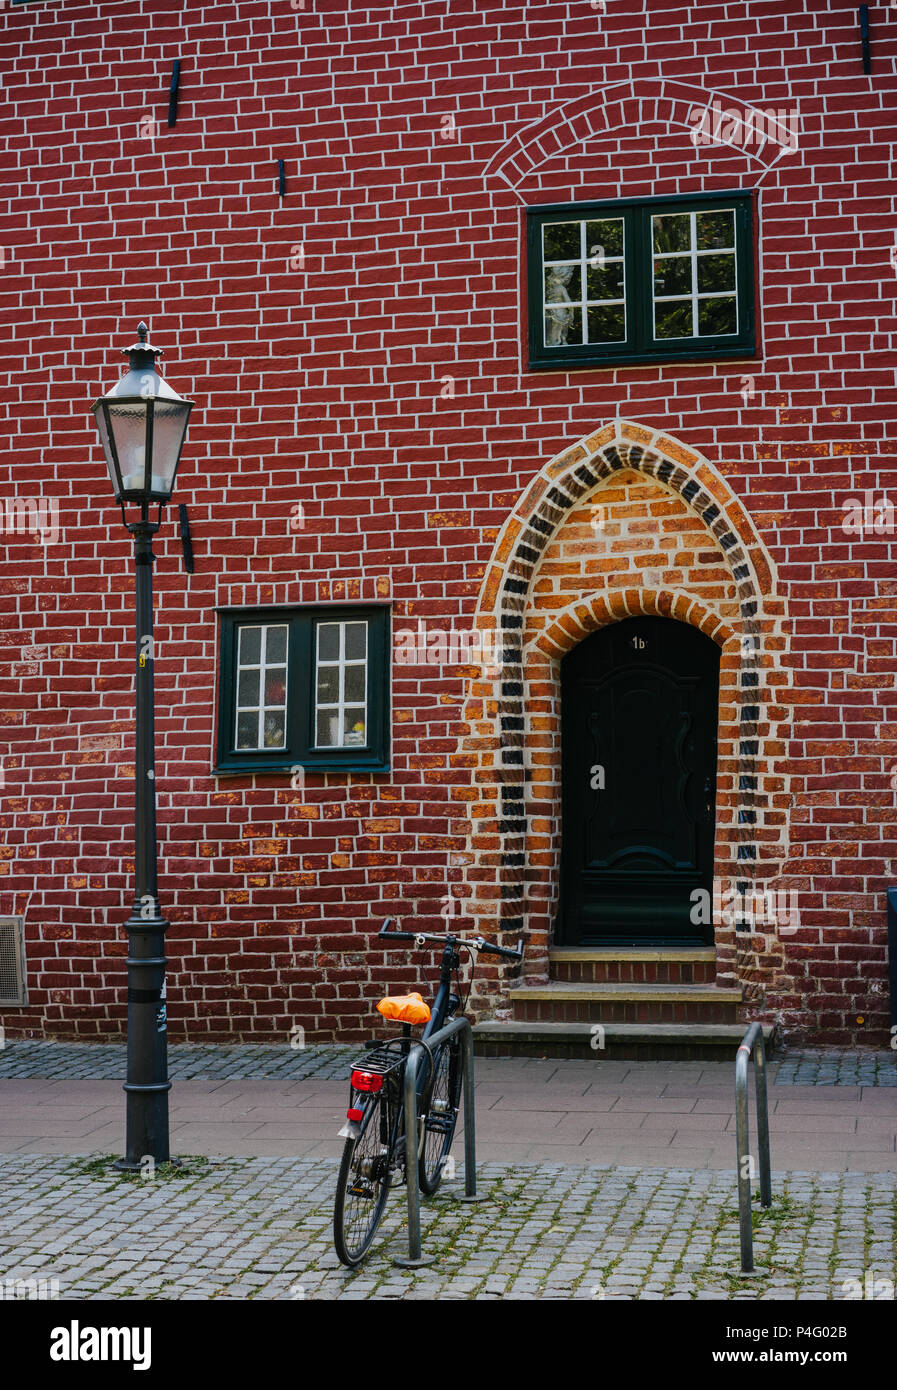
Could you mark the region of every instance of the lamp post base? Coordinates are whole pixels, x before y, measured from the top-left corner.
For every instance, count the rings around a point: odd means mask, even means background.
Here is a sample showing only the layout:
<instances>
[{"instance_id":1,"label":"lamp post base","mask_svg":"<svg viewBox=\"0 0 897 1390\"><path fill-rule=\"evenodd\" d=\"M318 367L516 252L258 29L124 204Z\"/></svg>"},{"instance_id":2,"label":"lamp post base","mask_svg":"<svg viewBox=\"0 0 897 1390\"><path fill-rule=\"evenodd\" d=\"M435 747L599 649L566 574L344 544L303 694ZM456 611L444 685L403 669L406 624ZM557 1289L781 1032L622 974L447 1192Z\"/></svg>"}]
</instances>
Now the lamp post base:
<instances>
[{"instance_id":1,"label":"lamp post base","mask_svg":"<svg viewBox=\"0 0 897 1390\"><path fill-rule=\"evenodd\" d=\"M151 1155L147 1155L143 1160L132 1160L123 1157L112 1162L110 1166L117 1172L126 1173L147 1173L151 1178L157 1166L163 1166L162 1164L157 1165ZM164 1160L164 1165L171 1168L178 1168L182 1166L183 1160L173 1157Z\"/></svg>"}]
</instances>

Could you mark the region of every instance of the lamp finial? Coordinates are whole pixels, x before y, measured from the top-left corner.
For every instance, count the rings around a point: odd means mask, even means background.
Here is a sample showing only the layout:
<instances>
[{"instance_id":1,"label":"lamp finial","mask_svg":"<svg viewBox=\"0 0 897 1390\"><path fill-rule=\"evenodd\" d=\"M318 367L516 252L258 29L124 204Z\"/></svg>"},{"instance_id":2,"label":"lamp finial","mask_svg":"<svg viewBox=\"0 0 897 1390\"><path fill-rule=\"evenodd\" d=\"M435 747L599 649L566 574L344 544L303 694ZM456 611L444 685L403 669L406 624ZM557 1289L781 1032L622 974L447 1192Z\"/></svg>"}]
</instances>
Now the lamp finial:
<instances>
[{"instance_id":1,"label":"lamp finial","mask_svg":"<svg viewBox=\"0 0 897 1390\"><path fill-rule=\"evenodd\" d=\"M145 321L141 320L137 329L138 340L129 348L123 350L123 355L129 356L131 369L139 371L154 365L156 359L164 354L161 349L154 348L148 341L148 327Z\"/></svg>"}]
</instances>

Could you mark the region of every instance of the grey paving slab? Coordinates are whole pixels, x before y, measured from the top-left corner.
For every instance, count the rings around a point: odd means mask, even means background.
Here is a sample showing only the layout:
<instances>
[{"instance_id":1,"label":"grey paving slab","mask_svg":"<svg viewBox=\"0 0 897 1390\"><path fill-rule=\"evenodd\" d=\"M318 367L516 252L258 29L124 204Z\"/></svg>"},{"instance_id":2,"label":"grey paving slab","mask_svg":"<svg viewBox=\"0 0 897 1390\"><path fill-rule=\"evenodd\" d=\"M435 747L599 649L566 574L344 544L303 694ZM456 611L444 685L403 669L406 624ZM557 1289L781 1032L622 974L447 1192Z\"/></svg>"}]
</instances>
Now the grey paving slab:
<instances>
[{"instance_id":1,"label":"grey paving slab","mask_svg":"<svg viewBox=\"0 0 897 1390\"><path fill-rule=\"evenodd\" d=\"M496 1094L483 1094L478 1088L476 1095L478 1112L500 1114L525 1112L529 1111L567 1113L574 1108L581 1113L607 1113L616 1098L616 1093L604 1098L574 1097L553 1094L546 1096L525 1092L513 1095L503 1091Z\"/></svg>"},{"instance_id":2,"label":"grey paving slab","mask_svg":"<svg viewBox=\"0 0 897 1390\"><path fill-rule=\"evenodd\" d=\"M776 1146L784 1151L812 1152L813 1137L826 1154L847 1151L876 1151L885 1153L895 1151L894 1135L883 1134L873 1135L859 1135L855 1133L836 1133L829 1136L802 1136L793 1131L784 1133L776 1131Z\"/></svg>"},{"instance_id":3,"label":"grey paving slab","mask_svg":"<svg viewBox=\"0 0 897 1390\"><path fill-rule=\"evenodd\" d=\"M897 1154L882 1154L878 1152L871 1154L867 1151L858 1152L850 1151L847 1155L847 1170L866 1173L886 1171L892 1173L897 1173Z\"/></svg>"},{"instance_id":4,"label":"grey paving slab","mask_svg":"<svg viewBox=\"0 0 897 1390\"><path fill-rule=\"evenodd\" d=\"M545 1085L538 1082L534 1084L519 1078L509 1078L505 1080L498 1078L487 1081L482 1080L477 1072L476 1093L485 1096L533 1097L540 1100L561 1097L573 1101L587 1094L590 1088L583 1083L570 1085L561 1083ZM613 1083L612 1094L617 1093L619 1083Z\"/></svg>"},{"instance_id":5,"label":"grey paving slab","mask_svg":"<svg viewBox=\"0 0 897 1390\"><path fill-rule=\"evenodd\" d=\"M641 1129L665 1128L674 1125L677 1132L725 1132L727 1125L727 1117L722 1114L699 1114L671 1115L668 1111L661 1114L646 1114Z\"/></svg>"},{"instance_id":6,"label":"grey paving slab","mask_svg":"<svg viewBox=\"0 0 897 1390\"><path fill-rule=\"evenodd\" d=\"M635 1165L649 1165L655 1163L657 1159L655 1147L624 1145L619 1150L617 1161L620 1166ZM676 1151L676 1166L686 1166L690 1168L704 1168L708 1166L712 1151L711 1147L691 1147Z\"/></svg>"},{"instance_id":7,"label":"grey paving slab","mask_svg":"<svg viewBox=\"0 0 897 1390\"><path fill-rule=\"evenodd\" d=\"M281 1120L274 1122L262 1123L247 1131L242 1137L247 1138L251 1137L258 1153L270 1153L268 1145L271 1140L287 1142L305 1140L317 1144L327 1135L320 1125L297 1125ZM221 1141L229 1130L223 1127L215 1129L209 1126L184 1125L178 1132L179 1141L195 1143L200 1145L200 1151L210 1135L214 1139ZM331 1127L331 1133L335 1135L339 1126L336 1122Z\"/></svg>"},{"instance_id":8,"label":"grey paving slab","mask_svg":"<svg viewBox=\"0 0 897 1390\"><path fill-rule=\"evenodd\" d=\"M337 1159L341 1152L343 1140L332 1145L314 1138L298 1139L267 1139L262 1145L256 1140L251 1141L230 1138L217 1144L213 1141L206 1141L201 1146L196 1139L191 1137L188 1142L184 1142L183 1147L194 1153L200 1146L205 1156L216 1158L257 1158L289 1157L303 1158L321 1156Z\"/></svg>"},{"instance_id":9,"label":"grey paving slab","mask_svg":"<svg viewBox=\"0 0 897 1390\"><path fill-rule=\"evenodd\" d=\"M770 1118L770 1127L775 1127L776 1132L783 1134L793 1133L807 1135L833 1136L837 1134L856 1134L856 1114L845 1115L841 1113L800 1115L776 1112Z\"/></svg>"},{"instance_id":10,"label":"grey paving slab","mask_svg":"<svg viewBox=\"0 0 897 1390\"><path fill-rule=\"evenodd\" d=\"M57 1119L51 1114L43 1119L38 1126L32 1121L10 1120L0 1117L0 1139L14 1138L31 1128L36 1133L41 1133L50 1138L59 1137L79 1137L104 1133L108 1127L105 1122L98 1122L91 1118L87 1118L81 1121Z\"/></svg>"},{"instance_id":11,"label":"grey paving slab","mask_svg":"<svg viewBox=\"0 0 897 1390\"><path fill-rule=\"evenodd\" d=\"M718 1148L730 1165L734 1148L734 1069L728 1064L627 1063L603 1064L598 1079L592 1062L533 1059L484 1059L477 1062L480 1143L509 1146L531 1158L552 1157L560 1147L586 1163L633 1145L662 1153L664 1162L696 1163L706 1144ZM343 1122L352 1049L319 1050L311 1057L286 1056L290 1049L232 1048L227 1062L232 1072L246 1053L246 1073L291 1067L281 1078L259 1075L175 1079L170 1099L172 1130L184 1150L249 1154L287 1155L290 1142L296 1154L340 1151L334 1135ZM886 1085L819 1085L823 1067L814 1063L818 1079L810 1084L770 1084L772 1148L797 1166L840 1168L849 1154L851 1163L871 1170L878 1154L886 1171L897 1144L897 1101ZM0 1078L0 1151L87 1152L103 1143L116 1150L123 1142L124 1098L120 1083L102 1076L85 1080L91 1060L83 1045L73 1051L74 1079L33 1075ZM30 1050L18 1065L25 1070L63 1068L63 1044L29 1044ZM195 1068L207 1053L187 1048L187 1059ZM0 1071L8 1067L12 1046L0 1053ZM100 1048L98 1071L111 1064ZM752 1097L751 1130L756 1130Z\"/></svg>"},{"instance_id":12,"label":"grey paving slab","mask_svg":"<svg viewBox=\"0 0 897 1390\"><path fill-rule=\"evenodd\" d=\"M676 1158L680 1160L678 1166L682 1167L682 1156L691 1154L691 1164L696 1169L707 1169L717 1171L732 1172L734 1168L733 1152L729 1146L722 1148L712 1146L706 1149L691 1149L675 1147ZM703 1161L698 1164L697 1160L698 1156L703 1156Z\"/></svg>"},{"instance_id":13,"label":"grey paving slab","mask_svg":"<svg viewBox=\"0 0 897 1390\"><path fill-rule=\"evenodd\" d=\"M856 1122L857 1134L879 1134L886 1133L893 1134L897 1125L897 1120L894 1116L876 1115L859 1115Z\"/></svg>"},{"instance_id":14,"label":"grey paving slab","mask_svg":"<svg viewBox=\"0 0 897 1390\"><path fill-rule=\"evenodd\" d=\"M893 1091L886 1089L881 1090L869 1088L864 1088L862 1098L863 1109L867 1112L879 1111L886 1114L893 1114L897 1109L897 1099L895 1099Z\"/></svg>"},{"instance_id":15,"label":"grey paving slab","mask_svg":"<svg viewBox=\"0 0 897 1390\"><path fill-rule=\"evenodd\" d=\"M194 1143L201 1145L219 1143L226 1140L229 1135L237 1139L245 1139L258 1132L262 1127L256 1122L236 1121L207 1121L194 1123L190 1122L178 1122L172 1129L176 1128L180 1141Z\"/></svg>"},{"instance_id":16,"label":"grey paving slab","mask_svg":"<svg viewBox=\"0 0 897 1390\"><path fill-rule=\"evenodd\" d=\"M345 1117L345 1097L342 1097L342 1105L332 1105L323 1110L307 1109L292 1103L285 1103L281 1106L266 1104L260 1106L242 1105L236 1109L229 1107L213 1109L198 1109L186 1104L171 1110L172 1118L191 1121L216 1121L227 1124L234 1121L263 1123L286 1123L298 1127L309 1127L336 1120L340 1125Z\"/></svg>"},{"instance_id":17,"label":"grey paving slab","mask_svg":"<svg viewBox=\"0 0 897 1390\"><path fill-rule=\"evenodd\" d=\"M611 1114L602 1112L594 1113L589 1117L593 1128L597 1132L623 1135L643 1128L650 1112L636 1111L615 1111ZM670 1126L674 1121L667 1115L658 1117L666 1126Z\"/></svg>"},{"instance_id":18,"label":"grey paving slab","mask_svg":"<svg viewBox=\"0 0 897 1390\"><path fill-rule=\"evenodd\" d=\"M774 1091L772 1095L772 1108L777 1114L804 1115L841 1113L846 1114L855 1113L857 1107L863 1099L861 1088L852 1088L846 1093L829 1091L818 1088L795 1088L795 1094L781 1093ZM884 1104L893 1112L897 1112L897 1101L892 1098Z\"/></svg>"},{"instance_id":19,"label":"grey paving slab","mask_svg":"<svg viewBox=\"0 0 897 1390\"><path fill-rule=\"evenodd\" d=\"M637 1111L645 1112L651 1110L666 1113L679 1113L684 1114L691 1113L695 1108L697 1098L674 1098L661 1096L656 1098L650 1098L650 1104L645 1104L645 1097L638 1095L632 1095L624 1088L613 1108L613 1114Z\"/></svg>"},{"instance_id":20,"label":"grey paving slab","mask_svg":"<svg viewBox=\"0 0 897 1390\"><path fill-rule=\"evenodd\" d=\"M734 1068L726 1085L701 1080L686 1087L674 1084L670 1084L663 1087L661 1094L669 1098L684 1099L692 1098L697 1093L706 1098L714 1098L731 1099L734 1091ZM749 1085L749 1091L753 1091L753 1087Z\"/></svg>"},{"instance_id":21,"label":"grey paving slab","mask_svg":"<svg viewBox=\"0 0 897 1390\"><path fill-rule=\"evenodd\" d=\"M20 1135L0 1141L0 1153L5 1154L17 1153L59 1155L88 1155L97 1153L97 1141L93 1136L77 1137L69 1136L62 1138L41 1135L33 1136ZM124 1144L125 1132L123 1121L120 1134L103 1145L103 1152L120 1152Z\"/></svg>"},{"instance_id":22,"label":"grey paving slab","mask_svg":"<svg viewBox=\"0 0 897 1390\"><path fill-rule=\"evenodd\" d=\"M698 1114L734 1114L734 1087L733 1095L727 1099L716 1096L710 1096L706 1097L698 1093L693 1109L691 1113ZM752 1114L756 1114L754 1097L750 1097L749 1108ZM770 1097L770 1115L773 1110L772 1100Z\"/></svg>"},{"instance_id":23,"label":"grey paving slab","mask_svg":"<svg viewBox=\"0 0 897 1390\"><path fill-rule=\"evenodd\" d=\"M488 1113L478 1117L477 1132L481 1137L517 1139L522 1136L533 1139L543 1138L548 1142L556 1142L570 1127L565 1123L568 1117L559 1117L556 1113L542 1114L533 1111L513 1116L503 1116L495 1122ZM586 1124L581 1124L574 1121L573 1128L584 1132L592 1126Z\"/></svg>"},{"instance_id":24,"label":"grey paving slab","mask_svg":"<svg viewBox=\"0 0 897 1390\"><path fill-rule=\"evenodd\" d=\"M58 1123L70 1120L86 1121L112 1117L120 1110L120 1106L105 1105L100 1101L83 1103L79 1105L9 1105L4 1094L0 1089L0 1125L13 1124L23 1126L33 1120L40 1127L51 1118Z\"/></svg>"},{"instance_id":25,"label":"grey paving slab","mask_svg":"<svg viewBox=\"0 0 897 1390\"><path fill-rule=\"evenodd\" d=\"M22 1088L17 1092L20 1096L37 1095L39 1103L55 1104L76 1103L81 1099L99 1096L105 1098L107 1103L120 1099L122 1092L122 1081L113 1082L97 1078L84 1080L73 1083L36 1076L27 1080L17 1081L6 1078L0 1078L5 1094L7 1086L16 1086Z\"/></svg>"}]
</instances>

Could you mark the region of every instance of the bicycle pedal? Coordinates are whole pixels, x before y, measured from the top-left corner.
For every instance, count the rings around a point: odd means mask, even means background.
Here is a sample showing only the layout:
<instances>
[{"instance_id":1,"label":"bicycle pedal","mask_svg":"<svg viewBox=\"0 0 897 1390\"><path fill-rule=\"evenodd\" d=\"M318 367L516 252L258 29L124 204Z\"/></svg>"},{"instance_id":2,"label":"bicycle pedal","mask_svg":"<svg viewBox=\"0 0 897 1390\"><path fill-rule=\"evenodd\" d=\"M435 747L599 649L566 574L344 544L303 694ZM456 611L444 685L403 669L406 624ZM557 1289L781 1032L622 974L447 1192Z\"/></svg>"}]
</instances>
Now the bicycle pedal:
<instances>
[{"instance_id":1,"label":"bicycle pedal","mask_svg":"<svg viewBox=\"0 0 897 1390\"><path fill-rule=\"evenodd\" d=\"M369 1200L373 1200L374 1194L373 1189L364 1184L355 1184L347 1190L351 1196Z\"/></svg>"}]
</instances>

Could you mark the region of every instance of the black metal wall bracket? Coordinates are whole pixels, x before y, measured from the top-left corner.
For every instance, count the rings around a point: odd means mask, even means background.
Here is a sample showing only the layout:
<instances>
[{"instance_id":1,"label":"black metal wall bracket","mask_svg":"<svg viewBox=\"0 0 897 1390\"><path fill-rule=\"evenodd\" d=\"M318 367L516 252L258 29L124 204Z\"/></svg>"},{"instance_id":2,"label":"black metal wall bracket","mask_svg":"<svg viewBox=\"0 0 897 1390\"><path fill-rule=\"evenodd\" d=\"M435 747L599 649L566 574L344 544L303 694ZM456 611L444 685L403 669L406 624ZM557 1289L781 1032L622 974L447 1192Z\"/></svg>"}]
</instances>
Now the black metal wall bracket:
<instances>
[{"instance_id":1,"label":"black metal wall bracket","mask_svg":"<svg viewBox=\"0 0 897 1390\"><path fill-rule=\"evenodd\" d=\"M194 558L187 506L181 502L179 506L180 537L182 544L185 568L188 573L194 573Z\"/></svg>"},{"instance_id":2,"label":"black metal wall bracket","mask_svg":"<svg viewBox=\"0 0 897 1390\"><path fill-rule=\"evenodd\" d=\"M871 60L869 26L869 4L860 4L859 9L859 16L862 54L862 65L864 74L871 74Z\"/></svg>"},{"instance_id":3,"label":"black metal wall bracket","mask_svg":"<svg viewBox=\"0 0 897 1390\"><path fill-rule=\"evenodd\" d=\"M283 198L286 194L285 162L282 158L278 160L278 195Z\"/></svg>"},{"instance_id":4,"label":"black metal wall bracket","mask_svg":"<svg viewBox=\"0 0 897 1390\"><path fill-rule=\"evenodd\" d=\"M175 127L177 119L178 94L181 60L176 58L173 62L169 94L168 117L167 121L168 127Z\"/></svg>"}]
</instances>

